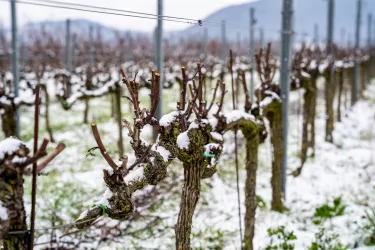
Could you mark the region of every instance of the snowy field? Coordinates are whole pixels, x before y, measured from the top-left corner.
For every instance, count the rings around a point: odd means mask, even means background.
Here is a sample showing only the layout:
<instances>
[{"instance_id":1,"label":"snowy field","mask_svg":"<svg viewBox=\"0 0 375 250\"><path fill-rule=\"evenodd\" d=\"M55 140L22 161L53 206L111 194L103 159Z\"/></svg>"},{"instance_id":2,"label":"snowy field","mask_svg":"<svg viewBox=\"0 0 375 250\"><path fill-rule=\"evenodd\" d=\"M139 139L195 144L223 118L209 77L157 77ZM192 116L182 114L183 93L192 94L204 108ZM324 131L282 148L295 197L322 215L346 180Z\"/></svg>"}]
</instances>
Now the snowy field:
<instances>
[{"instance_id":1,"label":"snowy field","mask_svg":"<svg viewBox=\"0 0 375 250\"><path fill-rule=\"evenodd\" d=\"M366 92L365 97L349 110L345 110L341 123L335 123L334 144L324 142L325 123L324 118L324 100L320 97L317 110L315 158L309 158L301 175L296 178L288 175L287 182L286 205L287 211L282 214L270 211L271 191L270 181L271 175L271 148L268 140L260 147L257 189L257 193L261 201L257 211L256 224L256 232L254 240L255 249L263 249L271 242L266 229L284 225L287 231L292 231L297 238L294 242L296 249L308 249L320 227L324 227L327 233L339 234L338 240L351 249L375 249L375 247L365 247L363 242L367 235L364 227L368 221L365 214L375 207L375 84L373 83ZM57 102L51 105L51 122L56 140L65 142L67 149L52 162L38 180L36 228L52 227L62 224L73 222L79 214L100 199L105 187L102 177L102 169L106 168L106 164L97 151L95 156L86 156L88 150L96 145L89 125L83 125L83 103L78 103L69 111L64 111ZM233 134L226 134L224 153L218 164L218 172L213 178L202 181L202 191L193 222L192 237L192 248L197 249L240 249L239 224L233 152ZM177 162L169 166L169 175L161 184L161 191L151 209L139 211L145 217L120 224L119 228L126 228L126 232L112 241L83 241L79 248L87 247L101 249L174 249L174 228L179 208L179 197L182 184L182 166ZM116 157L117 129L116 121L110 116L110 102L108 96L90 101L90 118L97 123L104 143L111 155ZM288 173L299 167L299 150L300 146L302 117L292 112L290 124ZM327 203L331 205L334 199L341 196L341 205L345 207L342 215L321 221L319 225L314 224L315 209ZM22 137L32 149L32 127L33 112L31 108L22 108ZM62 230L39 230L36 244L48 241L53 237L63 241L69 238L68 233L75 229L71 228ZM173 88L165 96L164 112L169 111L175 107ZM244 189L245 171L241 163L240 182L241 200L244 204ZM30 207L30 178L26 176L26 208ZM244 162L244 141L239 136L240 162ZM81 232L80 237L96 232L103 232L103 228L97 227ZM123 118L130 118L129 105L123 100ZM44 125L42 109L40 138L47 135ZM130 151L129 139L124 131L124 145L126 151ZM146 227L150 221L149 217L160 219L151 227ZM147 139L151 137L151 130L146 128L142 136ZM291 100L299 100L301 93L292 93ZM107 225L117 225L115 221L109 221ZM243 219L245 208L243 204L241 208ZM55 146L52 142L50 148ZM140 195L139 191L134 195Z\"/></svg>"}]
</instances>

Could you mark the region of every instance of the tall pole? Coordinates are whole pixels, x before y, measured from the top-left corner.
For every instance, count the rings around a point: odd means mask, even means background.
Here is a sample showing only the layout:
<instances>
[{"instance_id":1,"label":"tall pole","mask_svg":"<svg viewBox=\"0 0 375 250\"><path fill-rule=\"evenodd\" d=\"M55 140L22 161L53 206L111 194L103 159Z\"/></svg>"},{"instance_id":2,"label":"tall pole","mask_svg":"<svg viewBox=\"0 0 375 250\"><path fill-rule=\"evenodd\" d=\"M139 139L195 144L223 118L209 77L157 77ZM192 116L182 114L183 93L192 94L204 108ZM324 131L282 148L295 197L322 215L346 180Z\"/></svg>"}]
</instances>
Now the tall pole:
<instances>
[{"instance_id":1,"label":"tall pole","mask_svg":"<svg viewBox=\"0 0 375 250\"><path fill-rule=\"evenodd\" d=\"M285 200L286 194L286 177L288 145L288 104L289 100L290 80L291 57L292 39L292 33L293 29L292 25L293 7L293 0L283 0L282 18L281 37L281 54L280 77L281 92L282 106L283 128L283 144L284 148L283 152L282 173L282 179L281 181L283 194Z\"/></svg>"},{"instance_id":2,"label":"tall pole","mask_svg":"<svg viewBox=\"0 0 375 250\"><path fill-rule=\"evenodd\" d=\"M369 13L368 16L368 32L367 49L370 49L371 48L372 38L372 13Z\"/></svg>"},{"instance_id":3,"label":"tall pole","mask_svg":"<svg viewBox=\"0 0 375 250\"><path fill-rule=\"evenodd\" d=\"M208 31L206 27L203 30L203 42L202 46L203 52L204 57L207 57L208 51L207 46L208 48L207 44L208 46Z\"/></svg>"},{"instance_id":4,"label":"tall pole","mask_svg":"<svg viewBox=\"0 0 375 250\"><path fill-rule=\"evenodd\" d=\"M264 48L264 30L265 29L261 28L259 30L259 36L260 48Z\"/></svg>"},{"instance_id":5,"label":"tall pole","mask_svg":"<svg viewBox=\"0 0 375 250\"><path fill-rule=\"evenodd\" d=\"M362 0L357 0L357 9L356 22L355 41L355 57L357 57L357 53L359 49L360 45L360 32L361 14L362 4ZM354 79L352 87L352 93L351 104L353 105L357 102L358 98L359 75L360 67L359 69L359 64L357 60L357 58L355 58L354 63Z\"/></svg>"},{"instance_id":6,"label":"tall pole","mask_svg":"<svg viewBox=\"0 0 375 250\"><path fill-rule=\"evenodd\" d=\"M19 66L18 49L17 30L17 26L16 5L16 0L12 0L11 3L11 17L12 39L12 63L13 85L13 89L15 97L19 97ZM20 118L19 109L17 108L15 113L16 127L16 137L20 139Z\"/></svg>"},{"instance_id":7,"label":"tall pole","mask_svg":"<svg viewBox=\"0 0 375 250\"><path fill-rule=\"evenodd\" d=\"M315 45L319 45L319 27L317 23L315 23L314 26L314 43Z\"/></svg>"},{"instance_id":8,"label":"tall pole","mask_svg":"<svg viewBox=\"0 0 375 250\"><path fill-rule=\"evenodd\" d=\"M164 58L163 37L163 22L162 18L163 12L163 0L158 0L158 15L157 30L156 34L157 42L156 41L157 48L156 52L157 62L157 70L160 74L160 96L159 103L156 110L156 115L158 120L162 117L162 113L163 97L162 92L163 94L164 78L164 73L163 71L164 67L163 62L164 64Z\"/></svg>"},{"instance_id":9,"label":"tall pole","mask_svg":"<svg viewBox=\"0 0 375 250\"><path fill-rule=\"evenodd\" d=\"M89 58L90 66L92 67L94 63L94 45L93 40L94 42L93 31L93 27L94 26L90 25L89 30Z\"/></svg>"},{"instance_id":10,"label":"tall pole","mask_svg":"<svg viewBox=\"0 0 375 250\"><path fill-rule=\"evenodd\" d=\"M239 32L237 32L237 38L236 36L237 40L237 51L240 51L241 47L241 33Z\"/></svg>"},{"instance_id":11,"label":"tall pole","mask_svg":"<svg viewBox=\"0 0 375 250\"><path fill-rule=\"evenodd\" d=\"M67 19L66 22L66 52L66 70L71 73L72 65L71 58L72 60L71 51L71 31L70 26L71 22L70 19Z\"/></svg>"},{"instance_id":12,"label":"tall pole","mask_svg":"<svg viewBox=\"0 0 375 250\"><path fill-rule=\"evenodd\" d=\"M256 22L255 17L255 10L254 8L250 8L250 36L249 34L250 40L250 48L249 46L250 52L250 69L251 67L250 76L250 100L253 104L254 100L254 70L255 66L254 59L255 61L254 49L255 51L254 44L254 27Z\"/></svg>"},{"instance_id":13,"label":"tall pole","mask_svg":"<svg viewBox=\"0 0 375 250\"><path fill-rule=\"evenodd\" d=\"M226 54L227 53L226 48L227 50L226 45L226 22L224 21L222 21L221 26L221 60L222 58L223 62L225 62Z\"/></svg>"},{"instance_id":14,"label":"tall pole","mask_svg":"<svg viewBox=\"0 0 375 250\"><path fill-rule=\"evenodd\" d=\"M345 47L346 33L346 29L343 27L342 26L340 33L340 40L343 46L344 49Z\"/></svg>"}]
</instances>

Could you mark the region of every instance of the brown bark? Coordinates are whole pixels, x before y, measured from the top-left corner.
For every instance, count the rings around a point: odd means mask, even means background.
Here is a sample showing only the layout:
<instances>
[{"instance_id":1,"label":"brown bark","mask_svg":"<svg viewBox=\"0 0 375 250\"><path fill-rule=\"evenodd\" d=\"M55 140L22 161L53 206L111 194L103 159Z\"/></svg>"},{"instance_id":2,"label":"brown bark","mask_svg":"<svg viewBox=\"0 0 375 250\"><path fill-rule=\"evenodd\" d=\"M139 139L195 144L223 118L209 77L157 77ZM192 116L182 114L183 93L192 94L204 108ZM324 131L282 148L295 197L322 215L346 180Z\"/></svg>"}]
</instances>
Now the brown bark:
<instances>
[{"instance_id":1,"label":"brown bark","mask_svg":"<svg viewBox=\"0 0 375 250\"><path fill-rule=\"evenodd\" d=\"M258 131L254 131L253 135L247 135L245 134L247 142L246 143L246 172L245 195L245 204L246 208L245 215L245 219L244 250L253 250L253 241L255 230L255 218L257 205L256 186L256 178L258 162L258 156L259 136Z\"/></svg>"},{"instance_id":2,"label":"brown bark","mask_svg":"<svg viewBox=\"0 0 375 250\"><path fill-rule=\"evenodd\" d=\"M302 134L301 155L301 164L300 166L298 175L299 175L306 161L307 157L307 152L310 145L309 144L309 137L311 137L311 131L309 131L309 125L311 128L311 122L310 124L312 113L313 95L313 91L310 87L309 82L306 82L306 86L304 95L303 114L303 123Z\"/></svg>"},{"instance_id":3,"label":"brown bark","mask_svg":"<svg viewBox=\"0 0 375 250\"><path fill-rule=\"evenodd\" d=\"M337 115L337 121L340 122L341 122L341 102L343 89L344 83L344 70L342 69L340 69L338 73L338 92Z\"/></svg>"},{"instance_id":4,"label":"brown bark","mask_svg":"<svg viewBox=\"0 0 375 250\"><path fill-rule=\"evenodd\" d=\"M117 84L116 83L115 97L114 95L116 106L116 116L115 116L118 126L119 131L118 148L120 157L122 157L124 154L123 141L123 130L122 132L123 127L122 120L121 101L121 87Z\"/></svg>"},{"instance_id":5,"label":"brown bark","mask_svg":"<svg viewBox=\"0 0 375 250\"><path fill-rule=\"evenodd\" d=\"M50 101L49 99L49 95L48 93L45 85L41 85L44 92L45 98L45 117L46 129L49 135L50 140L51 142L55 142L53 135L52 129L50 124L49 113L49 105Z\"/></svg>"},{"instance_id":6,"label":"brown bark","mask_svg":"<svg viewBox=\"0 0 375 250\"><path fill-rule=\"evenodd\" d=\"M273 211L283 212L282 193L282 188L281 184L282 178L282 170L283 148L283 137L282 114L282 104L278 101L273 101L265 110L266 116L270 123L271 131L271 143L273 147L272 172L271 182L272 188L272 198L271 207Z\"/></svg>"},{"instance_id":7,"label":"brown bark","mask_svg":"<svg viewBox=\"0 0 375 250\"><path fill-rule=\"evenodd\" d=\"M364 97L364 89L365 91L367 80L368 82L367 75L368 72L367 67L367 62L362 62L360 65L360 76L359 74L360 81L359 92L359 96L362 100Z\"/></svg>"},{"instance_id":8,"label":"brown bark","mask_svg":"<svg viewBox=\"0 0 375 250\"><path fill-rule=\"evenodd\" d=\"M312 79L311 77L311 88L312 92L311 109L311 114L309 122L310 129L310 133L309 142L308 141L309 146L312 150L314 156L315 148L315 122L316 112L317 92L317 77L313 77Z\"/></svg>"},{"instance_id":9,"label":"brown bark","mask_svg":"<svg viewBox=\"0 0 375 250\"><path fill-rule=\"evenodd\" d=\"M197 161L193 161L190 163L184 163L184 183L181 197L180 210L177 223L175 232L176 234L176 250L190 250L190 237L192 225L192 221L197 202L198 202L200 194L200 190L201 170L203 162L201 159Z\"/></svg>"},{"instance_id":10,"label":"brown bark","mask_svg":"<svg viewBox=\"0 0 375 250\"><path fill-rule=\"evenodd\" d=\"M19 167L12 168L6 164L11 162L12 156L10 156L1 163L0 168L0 199L2 203L2 206L7 209L8 218L5 222L0 219L0 237L3 241L3 247L7 250L19 250L27 249L26 240L26 234L23 233L19 234L8 234L9 231L18 231L27 230L26 219L26 214L23 201L24 190L23 185L23 168ZM21 157L26 153L27 154L28 150L24 145L15 155Z\"/></svg>"},{"instance_id":11,"label":"brown bark","mask_svg":"<svg viewBox=\"0 0 375 250\"><path fill-rule=\"evenodd\" d=\"M333 137L332 133L334 129L334 112L333 105L335 93L335 87L334 72L332 76L330 70L331 72L330 66L325 74L325 80L326 78L325 87L325 98L326 116L325 137L325 141L332 143L333 143Z\"/></svg>"},{"instance_id":12,"label":"brown bark","mask_svg":"<svg viewBox=\"0 0 375 250\"><path fill-rule=\"evenodd\" d=\"M15 108L11 107L5 107L3 108L2 121L2 127L5 137L7 138L11 136L16 136L16 127Z\"/></svg>"}]
</instances>

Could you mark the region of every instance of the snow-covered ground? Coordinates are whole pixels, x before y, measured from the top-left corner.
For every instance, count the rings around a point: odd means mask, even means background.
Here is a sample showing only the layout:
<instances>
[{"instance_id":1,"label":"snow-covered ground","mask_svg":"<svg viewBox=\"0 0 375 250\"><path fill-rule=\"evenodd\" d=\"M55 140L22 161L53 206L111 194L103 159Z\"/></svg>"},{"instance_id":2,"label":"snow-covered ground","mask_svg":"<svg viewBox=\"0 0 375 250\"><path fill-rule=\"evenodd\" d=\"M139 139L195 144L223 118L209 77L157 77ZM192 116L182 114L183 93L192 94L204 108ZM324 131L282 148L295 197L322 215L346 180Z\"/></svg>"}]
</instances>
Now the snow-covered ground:
<instances>
[{"instance_id":1,"label":"snow-covered ground","mask_svg":"<svg viewBox=\"0 0 375 250\"><path fill-rule=\"evenodd\" d=\"M320 225L326 228L328 232L339 234L341 242L353 248L356 244L366 249L375 249L375 247L363 247L363 241L366 236L363 227L366 222L366 211L375 207L375 88L373 83L366 92L366 97L349 110L343 112L342 122L335 123L334 144L324 142L325 129L324 100L319 98L316 125L316 143L315 158L309 158L303 170L302 175L296 178L288 176L287 181L286 206L288 210L282 214L270 211L271 190L270 181L271 148L268 140L260 147L257 193L264 201L266 206L257 210L255 242L255 249L263 249L269 242L267 229L283 225L297 236L294 249L308 249L320 227L313 223L315 209L327 203L332 203L333 199L342 196L342 202L346 207L342 216L338 216L326 221ZM105 161L98 156L94 157L86 156L87 150L96 146L90 130L90 126L81 124L83 117L83 103L78 103L69 111L63 111L59 104L51 104L51 121L57 141L65 141L67 148L48 168L50 175L39 177L38 194L38 207L37 228L51 227L50 214L57 213L59 218L56 224L60 224L74 221L82 211L100 199L105 187L102 178L102 169L106 167ZM202 192L193 222L192 243L194 249L239 249L239 225L235 173L233 161L233 135L227 133L224 154L218 165L218 172L213 178L202 181ZM174 239L174 231L173 227L176 222L179 205L178 193L170 197L167 193L160 195L168 199L148 214L164 217L163 222L156 228L163 231L163 235L145 238L126 235L122 236L121 243L102 243L100 249L114 249L115 247L129 249L173 249ZM90 112L91 120L96 121L108 151L115 157L116 151L117 126L114 119L110 117L110 98L100 98L91 101ZM289 173L299 166L298 154L300 146L302 115L291 114L290 119L289 150ZM32 109L25 108L22 113L22 129L24 138L30 139L32 131ZM242 204L244 200L244 191L245 170L240 165L240 191ZM182 181L182 166L175 162L169 168L170 173L177 173ZM172 94L166 100L165 111L176 106ZM240 136L240 163L244 161L243 142ZM129 116L128 104L123 100L123 111L125 117ZM41 136L47 136L44 126L43 117L41 117ZM125 150L130 150L129 141L124 131ZM290 100L298 100L303 95L294 92ZM144 222L134 222L134 228L141 228ZM150 137L151 129L145 129L144 137ZM41 242L48 239L49 233L37 240ZM243 219L245 208L243 204L241 208ZM26 204L30 198L26 193ZM172 176L164 181L171 182ZM27 177L26 186L31 182ZM31 148L31 139L27 144Z\"/></svg>"}]
</instances>

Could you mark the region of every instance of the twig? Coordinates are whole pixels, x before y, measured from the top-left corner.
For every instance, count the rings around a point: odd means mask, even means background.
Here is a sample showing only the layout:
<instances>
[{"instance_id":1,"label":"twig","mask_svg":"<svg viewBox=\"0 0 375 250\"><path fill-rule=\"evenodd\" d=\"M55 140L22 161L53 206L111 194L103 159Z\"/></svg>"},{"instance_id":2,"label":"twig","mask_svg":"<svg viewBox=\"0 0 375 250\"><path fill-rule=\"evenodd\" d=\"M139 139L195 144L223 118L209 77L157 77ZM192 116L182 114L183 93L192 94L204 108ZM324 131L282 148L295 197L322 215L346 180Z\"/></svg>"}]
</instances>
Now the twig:
<instances>
[{"instance_id":1,"label":"twig","mask_svg":"<svg viewBox=\"0 0 375 250\"><path fill-rule=\"evenodd\" d=\"M150 144L147 148L143 155L135 162L128 168L125 174L125 175L129 173L130 171L134 169L134 167L138 165L139 163L143 162L146 157L147 157L150 150L152 146L152 144Z\"/></svg>"},{"instance_id":2,"label":"twig","mask_svg":"<svg viewBox=\"0 0 375 250\"><path fill-rule=\"evenodd\" d=\"M109 165L111 167L115 170L118 166L116 165L112 159L108 154L103 144L98 130L97 127L96 123L92 123L91 125L93 134L99 148L102 155Z\"/></svg>"},{"instance_id":3,"label":"twig","mask_svg":"<svg viewBox=\"0 0 375 250\"><path fill-rule=\"evenodd\" d=\"M37 175L37 161L33 161L32 176L32 192L31 196L32 202L31 207L30 228L30 249L33 249L34 244L35 224L35 217L36 213L35 209L36 203L36 197ZM39 103L40 87L40 83L38 82L35 89L35 102L34 123L34 154L35 156L38 150L38 143L39 121Z\"/></svg>"},{"instance_id":4,"label":"twig","mask_svg":"<svg viewBox=\"0 0 375 250\"><path fill-rule=\"evenodd\" d=\"M52 160L66 148L65 144L61 143L58 144L58 145L52 153L50 154L38 165L37 172L40 173Z\"/></svg>"}]
</instances>

